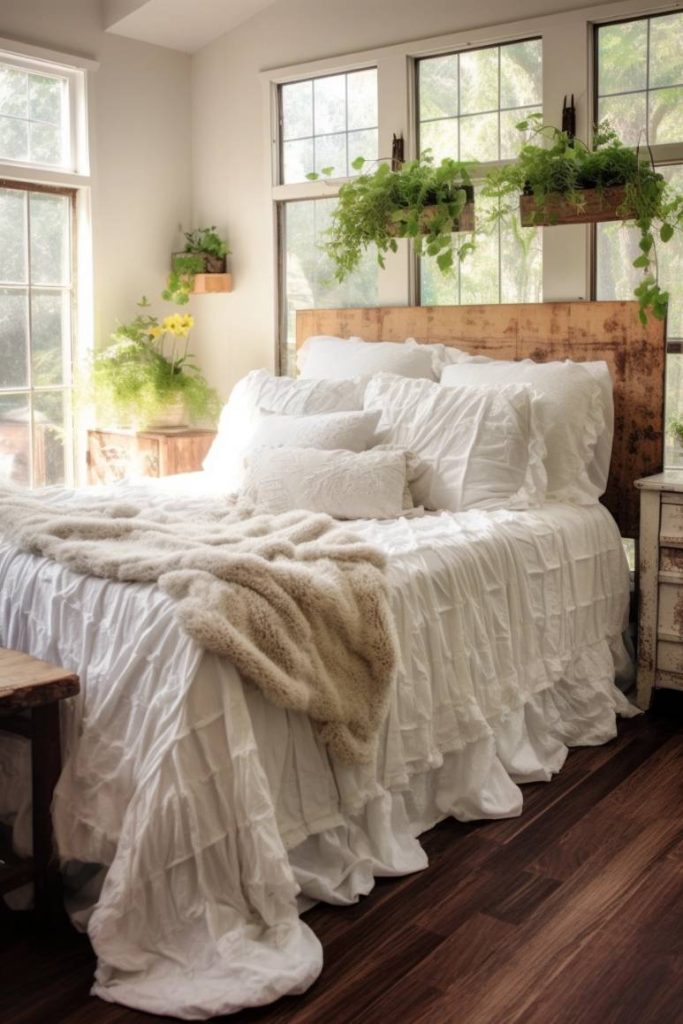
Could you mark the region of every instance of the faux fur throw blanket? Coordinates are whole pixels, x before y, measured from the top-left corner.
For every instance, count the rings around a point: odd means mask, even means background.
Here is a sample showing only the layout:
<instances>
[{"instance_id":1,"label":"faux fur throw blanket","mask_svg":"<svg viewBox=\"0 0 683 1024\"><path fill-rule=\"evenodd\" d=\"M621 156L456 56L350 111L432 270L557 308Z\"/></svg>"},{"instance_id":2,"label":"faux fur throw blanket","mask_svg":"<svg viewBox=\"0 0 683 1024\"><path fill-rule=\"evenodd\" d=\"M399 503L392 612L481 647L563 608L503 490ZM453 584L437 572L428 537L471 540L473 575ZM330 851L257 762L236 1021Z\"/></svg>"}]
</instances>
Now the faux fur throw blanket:
<instances>
[{"instance_id":1,"label":"faux fur throw blanket","mask_svg":"<svg viewBox=\"0 0 683 1024\"><path fill-rule=\"evenodd\" d=\"M177 615L182 628L205 649L230 658L244 678L259 687L272 703L310 715L332 753L349 764L373 759L396 661L396 643L381 552L340 528L329 516L300 511L276 515L258 513L246 506L215 499L154 501L133 505L91 498L54 503L19 492L1 491L0 496L0 532L23 549L54 560L79 573L130 582L154 582L177 601Z\"/></svg>"}]
</instances>

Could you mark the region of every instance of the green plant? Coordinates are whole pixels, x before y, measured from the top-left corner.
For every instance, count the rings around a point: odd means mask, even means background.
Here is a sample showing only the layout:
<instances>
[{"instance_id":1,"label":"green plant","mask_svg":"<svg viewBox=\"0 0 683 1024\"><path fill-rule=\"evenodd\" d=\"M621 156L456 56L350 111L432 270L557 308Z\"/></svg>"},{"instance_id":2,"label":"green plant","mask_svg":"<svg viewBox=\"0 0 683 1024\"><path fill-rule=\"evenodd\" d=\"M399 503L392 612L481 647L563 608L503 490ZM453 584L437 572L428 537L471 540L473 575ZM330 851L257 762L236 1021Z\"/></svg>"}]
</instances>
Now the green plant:
<instances>
[{"instance_id":1,"label":"green plant","mask_svg":"<svg viewBox=\"0 0 683 1024\"><path fill-rule=\"evenodd\" d=\"M184 305L188 303L194 284L195 275L203 271L204 267L203 257L197 254L178 254L173 257L171 270L167 279L166 287L162 292L162 299L180 305Z\"/></svg>"},{"instance_id":2,"label":"green plant","mask_svg":"<svg viewBox=\"0 0 683 1024\"><path fill-rule=\"evenodd\" d=\"M101 423L113 418L118 425L144 427L160 417L168 407L182 401L191 422L215 422L220 404L217 394L209 387L188 351L188 339L195 320L189 315L173 314L162 319L148 313L149 304L144 295L139 304L141 311L131 321L119 325L111 337L112 343L103 350L94 354L87 383L87 397L94 405ZM170 351L166 352L165 347L170 340Z\"/></svg>"},{"instance_id":3,"label":"green plant","mask_svg":"<svg viewBox=\"0 0 683 1024\"><path fill-rule=\"evenodd\" d=\"M185 232L186 245L185 246L185 252L190 253L207 253L214 256L219 259L224 259L228 255L230 251L227 244L217 233L215 225L207 228L200 228L190 232Z\"/></svg>"},{"instance_id":4,"label":"green plant","mask_svg":"<svg viewBox=\"0 0 683 1024\"><path fill-rule=\"evenodd\" d=\"M184 252L173 254L172 264L162 296L163 300L182 305L187 304L193 289L196 274L204 272L213 273L223 272L225 268L225 259L230 251L227 244L217 233L215 225L183 233L186 240Z\"/></svg>"},{"instance_id":5,"label":"green plant","mask_svg":"<svg viewBox=\"0 0 683 1024\"><path fill-rule=\"evenodd\" d=\"M530 140L523 145L515 161L488 174L482 190L483 196L495 200L493 217L516 215L519 194L533 195L535 204L535 221L557 220L552 207L559 195L579 212L585 203L585 189L594 189L601 193L610 188L621 186L624 190L623 202L616 212L633 221L640 232L639 254L632 264L644 274L634 293L639 301L641 322L646 323L648 308L656 318L665 318L669 295L657 284L657 262L656 239L666 244L683 225L683 196L670 186L638 150L624 146L606 122L599 125L594 133L593 148L542 122L542 116L533 114L516 126L522 132L531 132Z\"/></svg>"},{"instance_id":6,"label":"green plant","mask_svg":"<svg viewBox=\"0 0 683 1024\"><path fill-rule=\"evenodd\" d=\"M430 152L426 151L417 160L409 161L395 171L384 162L372 173L363 173L340 187L336 206L323 248L335 265L335 277L340 282L356 269L365 250L375 245L379 266L384 267L386 253L397 251L399 238L411 238L416 253L434 258L444 275L451 270L456 259L461 260L474 249L474 234L465 240L454 233L454 228L467 202L474 199L469 165L447 158L436 165ZM361 156L352 163L355 170L362 170L366 161ZM330 174L333 168L325 168L323 174ZM313 174L307 177L314 179L319 175Z\"/></svg>"}]
</instances>

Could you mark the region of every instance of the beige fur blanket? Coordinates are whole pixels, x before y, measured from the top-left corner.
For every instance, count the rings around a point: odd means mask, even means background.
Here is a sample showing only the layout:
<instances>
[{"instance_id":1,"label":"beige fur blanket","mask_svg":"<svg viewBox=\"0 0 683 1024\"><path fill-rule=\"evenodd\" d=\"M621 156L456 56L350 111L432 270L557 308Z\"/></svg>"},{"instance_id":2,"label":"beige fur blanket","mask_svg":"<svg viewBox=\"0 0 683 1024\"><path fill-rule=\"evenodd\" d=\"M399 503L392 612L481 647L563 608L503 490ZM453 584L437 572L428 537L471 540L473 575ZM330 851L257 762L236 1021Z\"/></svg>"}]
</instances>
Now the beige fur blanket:
<instances>
[{"instance_id":1,"label":"beige fur blanket","mask_svg":"<svg viewBox=\"0 0 683 1024\"><path fill-rule=\"evenodd\" d=\"M73 499L56 503L21 492L0 491L0 532L26 551L53 559L74 571L120 581L153 582L176 600L179 623L201 647L231 659L243 677L260 688L268 699L285 708L309 714L332 752L347 763L372 760L396 661L396 644L384 571L384 556L324 515L300 511L277 515L261 514L246 506L213 499L155 502L132 505L96 499Z\"/></svg>"}]
</instances>

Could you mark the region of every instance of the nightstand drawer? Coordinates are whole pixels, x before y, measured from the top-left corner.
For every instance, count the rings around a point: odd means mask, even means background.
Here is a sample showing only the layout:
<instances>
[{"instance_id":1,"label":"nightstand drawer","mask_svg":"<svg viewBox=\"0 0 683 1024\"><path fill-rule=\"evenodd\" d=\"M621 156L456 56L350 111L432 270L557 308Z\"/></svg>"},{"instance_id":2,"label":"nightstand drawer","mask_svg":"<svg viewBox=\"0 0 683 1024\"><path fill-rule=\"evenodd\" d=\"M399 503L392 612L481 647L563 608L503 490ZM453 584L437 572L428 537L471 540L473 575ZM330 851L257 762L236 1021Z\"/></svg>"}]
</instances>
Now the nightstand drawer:
<instances>
[{"instance_id":1,"label":"nightstand drawer","mask_svg":"<svg viewBox=\"0 0 683 1024\"><path fill-rule=\"evenodd\" d=\"M666 494L662 496L660 530L660 544L668 546L683 547L683 502L676 500L682 496Z\"/></svg>"},{"instance_id":2,"label":"nightstand drawer","mask_svg":"<svg viewBox=\"0 0 683 1024\"><path fill-rule=\"evenodd\" d=\"M680 676L683 682L683 643L679 643L674 641L665 641L659 640L657 646L657 669Z\"/></svg>"},{"instance_id":3,"label":"nightstand drawer","mask_svg":"<svg viewBox=\"0 0 683 1024\"><path fill-rule=\"evenodd\" d=\"M678 639L683 640L683 584L662 582L659 586L659 593L657 631L659 639Z\"/></svg>"},{"instance_id":4,"label":"nightstand drawer","mask_svg":"<svg viewBox=\"0 0 683 1024\"><path fill-rule=\"evenodd\" d=\"M659 554L659 565L660 581L663 577L667 577L666 582L676 582L680 581L683 585L683 547L679 548L675 547L661 546Z\"/></svg>"}]
</instances>

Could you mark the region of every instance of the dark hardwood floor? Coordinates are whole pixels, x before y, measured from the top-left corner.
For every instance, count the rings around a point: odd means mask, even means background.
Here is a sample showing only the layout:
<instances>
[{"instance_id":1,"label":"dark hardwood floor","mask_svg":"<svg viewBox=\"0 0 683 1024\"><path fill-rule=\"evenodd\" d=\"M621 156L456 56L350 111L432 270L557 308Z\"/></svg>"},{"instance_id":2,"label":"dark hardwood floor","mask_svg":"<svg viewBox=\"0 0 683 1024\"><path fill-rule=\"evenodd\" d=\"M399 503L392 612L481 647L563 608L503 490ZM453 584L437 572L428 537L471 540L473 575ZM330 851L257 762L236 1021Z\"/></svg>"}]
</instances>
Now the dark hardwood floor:
<instances>
[{"instance_id":1,"label":"dark hardwood floor","mask_svg":"<svg viewBox=\"0 0 683 1024\"><path fill-rule=\"evenodd\" d=\"M620 724L619 738L606 746L572 751L563 772L550 784L527 785L521 819L467 825L447 820L422 838L431 863L423 873L396 880L380 880L371 894L351 908L315 907L306 918L324 943L326 965L319 980L304 996L284 999L273 1006L222 1018L244 1024L381 1024L682 1024L683 1008L683 695L660 696L654 713ZM0 1021L4 1024L147 1024L164 1020L89 997L94 960L86 939L71 932L47 937L39 944L25 936L20 919L6 921L0 953Z\"/></svg>"}]
</instances>

